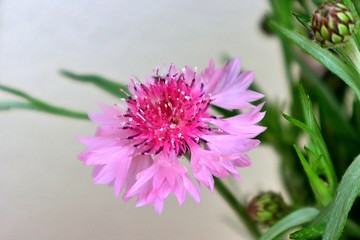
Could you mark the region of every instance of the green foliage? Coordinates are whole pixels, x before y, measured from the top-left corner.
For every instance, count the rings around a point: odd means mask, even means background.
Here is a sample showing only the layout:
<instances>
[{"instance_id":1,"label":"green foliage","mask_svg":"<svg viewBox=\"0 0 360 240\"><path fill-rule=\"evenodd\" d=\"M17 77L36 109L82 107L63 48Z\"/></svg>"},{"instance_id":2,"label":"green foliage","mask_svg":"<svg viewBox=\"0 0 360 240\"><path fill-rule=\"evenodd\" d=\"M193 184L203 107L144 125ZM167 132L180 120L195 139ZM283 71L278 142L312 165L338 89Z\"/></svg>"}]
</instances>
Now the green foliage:
<instances>
[{"instance_id":1,"label":"green foliage","mask_svg":"<svg viewBox=\"0 0 360 240\"><path fill-rule=\"evenodd\" d=\"M320 178L319 174L314 170L305 158L300 149L295 145L294 146L296 151L307 175L314 193L317 201L323 206L324 206L330 202L333 197L331 192L324 181ZM309 149L305 148L309 154L311 152ZM317 158L318 162L321 158L321 155ZM312 153L308 155L316 155Z\"/></svg>"},{"instance_id":2,"label":"green foliage","mask_svg":"<svg viewBox=\"0 0 360 240\"><path fill-rule=\"evenodd\" d=\"M26 100L26 102L16 101L6 101L0 102L0 111L6 110L17 109L23 109L34 110L48 113L62 116L80 119L89 119L86 113L76 111L57 106L46 102L34 97L23 91L7 86L0 84L0 90L11 94ZM126 93L127 89L125 85L117 83L97 75L81 75L73 73L68 71L62 70L61 73L64 76L73 80L85 83L90 83L111 94L117 97L127 97ZM119 90L122 89L123 91Z\"/></svg>"},{"instance_id":3,"label":"green foliage","mask_svg":"<svg viewBox=\"0 0 360 240\"><path fill-rule=\"evenodd\" d=\"M324 206L328 204L331 201L337 186L337 178L330 157L314 115L313 115L311 102L305 93L301 85L299 87L300 104L303 112L305 123L303 123L289 116L285 115L284 116L287 120L304 131L309 135L309 140L308 145L305 149L309 160L307 161L299 149L295 144L295 149L300 159L302 165L308 177L316 198L317 202Z\"/></svg>"},{"instance_id":4,"label":"green foliage","mask_svg":"<svg viewBox=\"0 0 360 240\"><path fill-rule=\"evenodd\" d=\"M72 80L79 81L79 82L88 83L92 84L109 93L117 97L124 98L126 98L126 94L123 92L127 92L127 86L105 78L97 75L86 75L76 74L72 72L65 70L61 70L60 73L64 76ZM124 91L120 91L121 88Z\"/></svg>"},{"instance_id":5,"label":"green foliage","mask_svg":"<svg viewBox=\"0 0 360 240\"><path fill-rule=\"evenodd\" d=\"M87 114L78 111L70 110L60 107L47 103L24 92L23 91L0 84L0 90L9 93L27 100L27 102L9 101L4 102L0 102L0 110L21 109L27 109L40 111L49 113L57 115L75 118L82 119L88 119Z\"/></svg>"},{"instance_id":6,"label":"green foliage","mask_svg":"<svg viewBox=\"0 0 360 240\"><path fill-rule=\"evenodd\" d=\"M352 1L354 0L343 0L343 2L351 12L354 16L355 20L359 21L360 3L358 0ZM360 42L360 34L359 31L355 32L356 36L356 38L359 45ZM360 47L360 45L357 46Z\"/></svg>"},{"instance_id":7,"label":"green foliage","mask_svg":"<svg viewBox=\"0 0 360 240\"><path fill-rule=\"evenodd\" d=\"M350 211L356 198L360 195L360 154L348 168L343 177L340 183L334 200L325 208L321 212L311 225L303 229L297 231L291 234L291 239L313 239L322 236L322 239L328 240L339 239L345 227L345 235L354 236L359 237L360 231L359 225L347 219Z\"/></svg>"},{"instance_id":8,"label":"green foliage","mask_svg":"<svg viewBox=\"0 0 360 240\"><path fill-rule=\"evenodd\" d=\"M325 240L338 239L340 236L345 225L347 220L348 214L356 198L356 197L360 195L360 154L349 167L345 173L339 185L335 199L332 207L330 211L328 220L323 238Z\"/></svg>"},{"instance_id":9,"label":"green foliage","mask_svg":"<svg viewBox=\"0 0 360 240\"><path fill-rule=\"evenodd\" d=\"M352 88L359 100L360 98L360 73L355 70L352 66L347 64L329 51L329 50L323 48L317 44L301 34L286 28L273 21L271 24L274 29L278 32L280 37L286 39L299 47L305 52L324 65L328 69L338 76L347 84Z\"/></svg>"},{"instance_id":10,"label":"green foliage","mask_svg":"<svg viewBox=\"0 0 360 240\"><path fill-rule=\"evenodd\" d=\"M303 89L302 85L299 85L299 93L300 101L306 125L309 127L309 132L304 129L310 136L308 149L310 164L313 169L317 171L319 175L324 175L325 179L324 179L329 185L330 192L335 192L337 185L337 180L332 163L328 150L321 134L320 129L316 120L313 112L313 108L310 100Z\"/></svg>"},{"instance_id":11,"label":"green foliage","mask_svg":"<svg viewBox=\"0 0 360 240\"><path fill-rule=\"evenodd\" d=\"M295 17L286 19L276 17L280 10L280 3L270 0L274 17L267 24L271 26L274 32L280 39L284 52L286 75L292 90L291 94L292 106L289 113L292 117L284 115L285 119L300 128L302 132L307 133L309 140L302 152L298 146L301 134L294 138L295 149L305 174L310 182L314 194L321 211L310 225L291 234L291 239L319 239L322 235L324 239L335 239L344 238L360 239L359 215L360 203L354 203L354 199L358 196L359 174L354 172L357 167L350 165L355 156L359 154L360 136L360 62L359 51L360 47L359 24L355 33L355 44L351 43L331 50L323 48L310 39L308 26L310 13L318 6L328 1L313 0L313 5L301 0L293 1L292 5L285 7L284 12L290 8ZM323 74L316 73L311 62L296 50L298 48L322 64L327 71ZM359 9L360 1L343 0L344 4L348 7L359 22ZM300 103L295 97L296 93L294 85L300 81L304 82L299 93ZM292 74L293 65L297 65L301 71L299 75ZM355 100L349 99L349 89L355 93ZM305 115L299 116L297 111L300 107ZM293 167L294 175L298 174L299 170ZM337 177L342 179L338 187L337 183ZM306 96L305 91L309 94L313 102ZM334 183L331 187L328 179ZM350 196L350 188L354 189ZM274 143L273 147L280 147ZM352 181L345 181L351 177ZM295 25L296 21L301 24Z\"/></svg>"},{"instance_id":12,"label":"green foliage","mask_svg":"<svg viewBox=\"0 0 360 240\"><path fill-rule=\"evenodd\" d=\"M326 225L327 224L323 223L321 224L307 227L290 234L290 239L300 240L311 239L318 239L323 235Z\"/></svg>"},{"instance_id":13,"label":"green foliage","mask_svg":"<svg viewBox=\"0 0 360 240\"><path fill-rule=\"evenodd\" d=\"M299 22L300 23L306 28L310 30L309 25L311 18L309 16L298 13L293 13L293 14L295 17Z\"/></svg>"},{"instance_id":14,"label":"green foliage","mask_svg":"<svg viewBox=\"0 0 360 240\"><path fill-rule=\"evenodd\" d=\"M303 208L289 214L273 226L266 231L259 239L260 240L269 240L274 239L279 236L285 232L294 228L295 227L300 226L311 221L319 214L319 210L315 208Z\"/></svg>"}]
</instances>

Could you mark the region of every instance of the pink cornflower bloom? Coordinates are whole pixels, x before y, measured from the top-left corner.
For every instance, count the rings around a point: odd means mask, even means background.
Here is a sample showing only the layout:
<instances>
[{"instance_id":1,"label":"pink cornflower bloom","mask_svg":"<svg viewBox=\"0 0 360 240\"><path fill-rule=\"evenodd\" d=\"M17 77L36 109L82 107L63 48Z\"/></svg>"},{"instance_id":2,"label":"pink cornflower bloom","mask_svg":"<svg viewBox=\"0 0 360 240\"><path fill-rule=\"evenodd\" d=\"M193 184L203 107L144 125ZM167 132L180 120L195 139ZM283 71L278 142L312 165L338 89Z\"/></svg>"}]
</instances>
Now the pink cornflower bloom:
<instances>
[{"instance_id":1,"label":"pink cornflower bloom","mask_svg":"<svg viewBox=\"0 0 360 240\"><path fill-rule=\"evenodd\" d=\"M254 74L250 71L240 73L240 64L239 59L235 58L228 65L216 69L214 62L210 61L209 67L199 74L187 66L182 71L171 65L165 75L160 75L157 68L154 76L148 77L146 83L141 83L133 80L129 87L131 95L119 105L109 106L101 105L102 113L93 113L89 114L90 119L100 124L94 137L81 138L80 141L88 146L87 150L78 156L85 164L93 166L93 181L97 184L108 184L114 187L115 196L119 196L124 189L123 199L137 198L136 206L154 204L155 209L158 213L162 212L165 200L172 192L176 197L180 206L184 203L187 193L199 203L199 184L194 184L190 178L187 169L183 164L185 155L190 156L190 165L193 177L212 191L214 187L214 177L225 178L231 175L239 181L238 167L245 167L251 165L250 158L244 153L259 145L260 141L253 138L264 131L265 127L255 125L264 117L265 112L260 112L263 104L255 106L250 103L260 99L263 95L248 89L253 80ZM213 114L210 110L211 105L231 110L238 109L244 112L234 117L224 118Z\"/></svg>"}]
</instances>

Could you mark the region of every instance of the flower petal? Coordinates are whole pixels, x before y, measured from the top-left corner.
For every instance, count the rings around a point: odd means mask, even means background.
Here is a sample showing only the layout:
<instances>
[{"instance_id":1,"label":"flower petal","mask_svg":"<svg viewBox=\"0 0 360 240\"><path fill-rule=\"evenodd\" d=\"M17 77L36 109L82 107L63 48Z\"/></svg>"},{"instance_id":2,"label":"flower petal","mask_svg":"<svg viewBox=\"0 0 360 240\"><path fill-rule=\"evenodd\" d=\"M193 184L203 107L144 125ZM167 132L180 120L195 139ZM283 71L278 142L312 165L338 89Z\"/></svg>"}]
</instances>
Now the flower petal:
<instances>
[{"instance_id":1,"label":"flower petal","mask_svg":"<svg viewBox=\"0 0 360 240\"><path fill-rule=\"evenodd\" d=\"M255 125L257 123L262 120L265 115L265 112L260 112L261 108L263 107L264 103L259 105L255 108L245 113L232 117L224 119L209 119L210 122L230 134L237 135L241 135L241 134L247 138L252 138L256 136L262 132L267 128Z\"/></svg>"},{"instance_id":2,"label":"flower petal","mask_svg":"<svg viewBox=\"0 0 360 240\"><path fill-rule=\"evenodd\" d=\"M153 203L156 211L160 214L164 205L164 201L171 192L178 198L179 205L183 204L187 192L197 201L199 201L199 191L195 187L187 175L187 169L177 162L176 155L170 152L170 155L162 154L156 158L153 164L148 168L144 170L137 175L137 179L133 186L125 192L124 199L127 200L136 196L138 197L137 206L147 205Z\"/></svg>"},{"instance_id":3,"label":"flower petal","mask_svg":"<svg viewBox=\"0 0 360 240\"><path fill-rule=\"evenodd\" d=\"M246 152L256 147L260 144L260 141L256 139L248 139L241 135L240 136L236 135L219 135L216 134L212 135L204 135L201 137L207 141L207 146L211 149L209 150L215 151L220 153L229 154L241 152Z\"/></svg>"},{"instance_id":4,"label":"flower petal","mask_svg":"<svg viewBox=\"0 0 360 240\"><path fill-rule=\"evenodd\" d=\"M220 178L226 178L230 173L236 180L240 180L239 175L236 168L241 167L249 166L251 163L248 158L244 153L230 154L224 154L217 152L202 149L194 142L189 144L191 151L191 162L190 160L192 170L195 177L199 182L203 184L211 190L215 189L214 188L214 183L213 176Z\"/></svg>"},{"instance_id":5,"label":"flower petal","mask_svg":"<svg viewBox=\"0 0 360 240\"><path fill-rule=\"evenodd\" d=\"M101 108L103 112L101 113L90 113L88 114L90 119L95 122L99 123L104 129L104 127L117 128L122 128L124 124L124 118L121 111L118 106L109 106L101 103L100 108Z\"/></svg>"}]
</instances>

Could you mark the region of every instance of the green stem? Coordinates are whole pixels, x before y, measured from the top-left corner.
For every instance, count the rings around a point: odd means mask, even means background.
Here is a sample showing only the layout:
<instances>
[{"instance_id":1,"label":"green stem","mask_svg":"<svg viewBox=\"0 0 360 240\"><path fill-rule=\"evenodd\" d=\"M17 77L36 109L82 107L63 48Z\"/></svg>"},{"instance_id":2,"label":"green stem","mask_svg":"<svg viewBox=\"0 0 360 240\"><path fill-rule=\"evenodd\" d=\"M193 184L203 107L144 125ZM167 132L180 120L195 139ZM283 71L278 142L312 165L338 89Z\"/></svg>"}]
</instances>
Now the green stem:
<instances>
[{"instance_id":1,"label":"green stem","mask_svg":"<svg viewBox=\"0 0 360 240\"><path fill-rule=\"evenodd\" d=\"M62 116L75 118L80 119L88 120L88 117L86 113L76 111L67 109L53 105L49 104L30 95L24 92L14 88L0 84L0 90L4 91L22 98L28 101L27 103L21 102L4 102L0 103L0 110L4 110L15 109L15 108L36 110Z\"/></svg>"},{"instance_id":2,"label":"green stem","mask_svg":"<svg viewBox=\"0 0 360 240\"><path fill-rule=\"evenodd\" d=\"M260 237L260 233L254 222L251 219L247 212L245 207L240 203L226 186L219 179L215 179L215 187L216 189L232 209L236 214L238 218L242 221L254 238L257 239Z\"/></svg>"}]
</instances>

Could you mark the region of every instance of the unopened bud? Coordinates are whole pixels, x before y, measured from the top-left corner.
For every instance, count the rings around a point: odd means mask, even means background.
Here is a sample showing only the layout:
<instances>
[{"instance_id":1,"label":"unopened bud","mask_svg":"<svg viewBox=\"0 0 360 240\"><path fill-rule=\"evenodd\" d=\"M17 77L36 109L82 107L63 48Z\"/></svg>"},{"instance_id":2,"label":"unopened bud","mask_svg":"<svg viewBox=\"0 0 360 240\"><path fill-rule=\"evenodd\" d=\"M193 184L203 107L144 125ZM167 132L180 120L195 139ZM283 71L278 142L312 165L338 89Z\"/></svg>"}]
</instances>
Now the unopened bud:
<instances>
[{"instance_id":1,"label":"unopened bud","mask_svg":"<svg viewBox=\"0 0 360 240\"><path fill-rule=\"evenodd\" d=\"M259 195L252 199L248 204L247 211L250 217L256 222L266 226L271 226L287 214L288 210L288 206L285 203L281 195L277 194L273 192L267 192Z\"/></svg>"},{"instance_id":2,"label":"unopened bud","mask_svg":"<svg viewBox=\"0 0 360 240\"><path fill-rule=\"evenodd\" d=\"M351 37L355 30L356 22L353 15L348 8L344 5L340 3L333 2L329 2L322 5L314 12L312 18L311 23L311 27L316 41L324 47L333 47L338 46L345 43L351 39Z\"/></svg>"}]
</instances>

